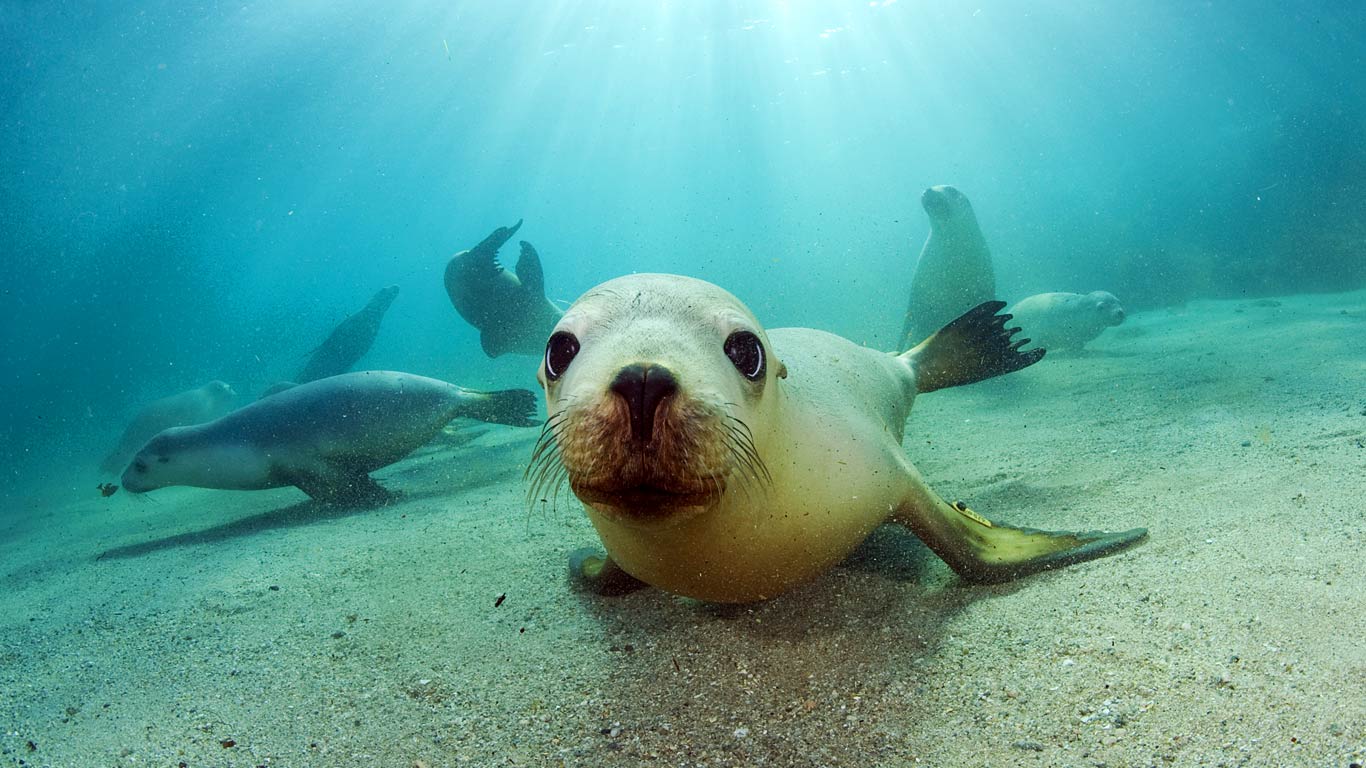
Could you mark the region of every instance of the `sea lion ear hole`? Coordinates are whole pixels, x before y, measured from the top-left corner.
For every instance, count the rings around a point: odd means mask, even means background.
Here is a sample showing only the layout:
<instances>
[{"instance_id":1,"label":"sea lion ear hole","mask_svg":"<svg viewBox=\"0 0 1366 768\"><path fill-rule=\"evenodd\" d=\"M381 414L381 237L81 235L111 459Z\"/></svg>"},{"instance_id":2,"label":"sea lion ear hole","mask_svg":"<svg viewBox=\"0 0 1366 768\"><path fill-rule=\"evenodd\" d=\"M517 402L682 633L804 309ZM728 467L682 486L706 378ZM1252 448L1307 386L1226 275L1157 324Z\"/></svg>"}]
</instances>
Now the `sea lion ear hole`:
<instances>
[{"instance_id":1,"label":"sea lion ear hole","mask_svg":"<svg viewBox=\"0 0 1366 768\"><path fill-rule=\"evenodd\" d=\"M558 331L551 336L547 343L544 362L546 377L548 381L554 381L562 376L580 349L579 340L572 334L565 331Z\"/></svg>"},{"instance_id":2,"label":"sea lion ear hole","mask_svg":"<svg viewBox=\"0 0 1366 768\"><path fill-rule=\"evenodd\" d=\"M745 330L740 330L732 333L726 340L724 346L725 353L739 372L749 381L759 381L764 378L766 370L766 357L762 342L755 333Z\"/></svg>"}]
</instances>

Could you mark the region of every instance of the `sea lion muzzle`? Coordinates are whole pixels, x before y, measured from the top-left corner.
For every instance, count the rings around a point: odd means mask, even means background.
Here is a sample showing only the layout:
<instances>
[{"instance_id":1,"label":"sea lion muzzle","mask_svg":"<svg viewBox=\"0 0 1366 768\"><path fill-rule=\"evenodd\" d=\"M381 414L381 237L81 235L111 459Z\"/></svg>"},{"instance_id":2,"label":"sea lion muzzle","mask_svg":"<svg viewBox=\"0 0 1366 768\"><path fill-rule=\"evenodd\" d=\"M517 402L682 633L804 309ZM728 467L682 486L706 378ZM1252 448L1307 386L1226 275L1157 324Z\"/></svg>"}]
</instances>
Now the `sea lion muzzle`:
<instances>
[{"instance_id":1,"label":"sea lion muzzle","mask_svg":"<svg viewBox=\"0 0 1366 768\"><path fill-rule=\"evenodd\" d=\"M671 371L663 366L637 363L620 369L609 388L627 405L633 442L643 446L649 444L653 437L656 413L663 400L677 393L678 383Z\"/></svg>"}]
</instances>

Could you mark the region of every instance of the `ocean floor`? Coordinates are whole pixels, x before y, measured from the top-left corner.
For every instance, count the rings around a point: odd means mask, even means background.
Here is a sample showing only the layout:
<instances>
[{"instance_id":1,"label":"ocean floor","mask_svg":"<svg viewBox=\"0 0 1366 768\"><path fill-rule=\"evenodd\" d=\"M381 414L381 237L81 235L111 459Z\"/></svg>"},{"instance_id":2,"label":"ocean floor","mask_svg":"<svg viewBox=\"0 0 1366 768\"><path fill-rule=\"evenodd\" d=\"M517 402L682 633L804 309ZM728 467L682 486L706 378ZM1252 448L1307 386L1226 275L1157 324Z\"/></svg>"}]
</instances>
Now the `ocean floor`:
<instances>
[{"instance_id":1,"label":"ocean floor","mask_svg":"<svg viewBox=\"0 0 1366 768\"><path fill-rule=\"evenodd\" d=\"M966 586L908 533L884 528L846 564L795 593L755 606L717 608L647 590L617 599L585 598L566 589L566 556L596 538L573 498L527 511L521 474L537 431L470 425L377 476L405 496L381 510L341 511L318 507L293 488L255 494L181 489L101 498L93 488L60 507L17 504L0 521L0 765L27 766L878 766L1341 766L1366 760L1366 292L1260 300L1194 302L1183 309L1138 313L1079 355L1055 355L1009 378L919 398L908 426L906 450L939 492L1010 523L1057 529L1151 528L1148 542L1119 555L1000 586Z\"/></svg>"}]
</instances>

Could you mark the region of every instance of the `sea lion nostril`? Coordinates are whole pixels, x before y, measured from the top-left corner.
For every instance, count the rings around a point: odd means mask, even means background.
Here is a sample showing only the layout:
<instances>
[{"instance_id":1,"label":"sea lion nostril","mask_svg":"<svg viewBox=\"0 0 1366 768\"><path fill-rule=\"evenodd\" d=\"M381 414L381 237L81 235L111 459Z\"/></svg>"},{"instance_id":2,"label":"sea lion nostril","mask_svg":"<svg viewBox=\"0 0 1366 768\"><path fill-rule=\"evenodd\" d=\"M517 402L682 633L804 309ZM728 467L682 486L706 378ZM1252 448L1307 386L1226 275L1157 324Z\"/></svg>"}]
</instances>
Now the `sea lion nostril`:
<instances>
[{"instance_id":1,"label":"sea lion nostril","mask_svg":"<svg viewBox=\"0 0 1366 768\"><path fill-rule=\"evenodd\" d=\"M632 364L621 369L608 389L623 399L628 408L633 440L646 444L652 439L655 414L661 401L677 392L678 384L671 371L661 366L645 364Z\"/></svg>"}]
</instances>

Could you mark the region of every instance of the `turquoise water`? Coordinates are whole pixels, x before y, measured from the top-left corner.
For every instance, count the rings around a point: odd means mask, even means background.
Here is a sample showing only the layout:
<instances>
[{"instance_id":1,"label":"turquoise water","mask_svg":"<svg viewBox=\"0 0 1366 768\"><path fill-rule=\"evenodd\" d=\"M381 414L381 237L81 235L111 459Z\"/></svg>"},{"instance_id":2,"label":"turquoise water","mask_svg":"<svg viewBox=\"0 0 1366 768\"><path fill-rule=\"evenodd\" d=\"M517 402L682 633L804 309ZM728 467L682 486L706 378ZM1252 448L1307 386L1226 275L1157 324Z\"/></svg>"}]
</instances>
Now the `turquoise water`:
<instances>
[{"instance_id":1,"label":"turquoise water","mask_svg":"<svg viewBox=\"0 0 1366 768\"><path fill-rule=\"evenodd\" d=\"M1340 2L636 2L0 2L0 763L17 766L156 765L1360 765L1366 754L1366 712L1349 691L1366 676L1360 566L1366 305L1366 9ZM730 611L647 590L612 602L579 596L564 583L568 552L598 542L574 500L527 511L522 476L538 430L464 424L379 475L399 500L374 510L312 505L297 491L238 492L177 488L100 497L98 465L143 403L219 379L248 400L299 371L333 327L390 284L399 292L359 368L400 370L485 389L535 388L536 357L487 357L442 287L447 260L499 227L525 221L501 256L511 266L522 238L541 253L548 297L563 307L593 285L631 271L677 272L712 280L740 296L766 325L822 327L878 349L898 347L913 269L929 229L921 191L949 183L969 196L991 250L1000 299L1051 291L1111 291L1130 314L1087 354L1054 356L1017 376L917 399L904 449L935 490L1006 522L1047 528L1152 529L1147 543L1116 557L998 587L966 586L908 533L882 530L847 563L788 596Z\"/></svg>"},{"instance_id":2,"label":"turquoise water","mask_svg":"<svg viewBox=\"0 0 1366 768\"><path fill-rule=\"evenodd\" d=\"M3 3L2 199L6 407L0 422L11 486L79 483L137 404L217 378L254 392L295 369L333 325L387 283L402 291L363 367L404 369L478 386L530 386L534 359L486 359L440 289L446 258L517 218L544 258L549 297L566 303L593 284L630 270L681 272L708 278L741 295L768 325L816 325L877 346L893 346L912 267L928 227L917 196L929 184L952 183L970 196L992 248L1003 298L1048 290L1110 290L1133 309L1178 304L1190 298L1353 288L1363 284L1363 17L1359 8L1333 3L934 4L902 2L798 3Z\"/></svg>"}]
</instances>

